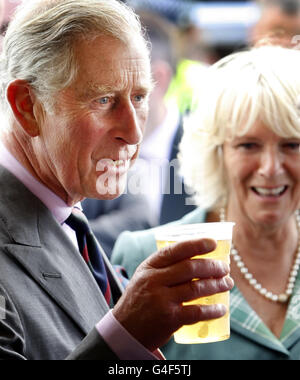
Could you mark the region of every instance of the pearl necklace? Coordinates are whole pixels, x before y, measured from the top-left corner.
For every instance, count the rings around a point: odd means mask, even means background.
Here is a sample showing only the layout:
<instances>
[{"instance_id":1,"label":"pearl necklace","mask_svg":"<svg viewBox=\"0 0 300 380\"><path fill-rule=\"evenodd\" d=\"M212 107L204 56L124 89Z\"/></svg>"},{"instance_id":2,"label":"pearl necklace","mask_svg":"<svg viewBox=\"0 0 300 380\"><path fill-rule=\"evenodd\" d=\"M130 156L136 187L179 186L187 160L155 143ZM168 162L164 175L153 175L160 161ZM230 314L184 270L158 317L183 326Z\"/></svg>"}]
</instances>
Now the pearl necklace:
<instances>
[{"instance_id":1,"label":"pearl necklace","mask_svg":"<svg viewBox=\"0 0 300 380\"><path fill-rule=\"evenodd\" d=\"M231 253L232 257L244 278L246 279L253 288L255 290L261 295L267 299L274 302L285 303L288 301L293 292L297 277L300 266L300 241L299 239L297 254L289 276L288 282L285 293L277 295L269 291L260 284L249 271L238 252L233 243L231 247ZM225 209L221 207L220 212L220 221L224 223L226 219L225 214ZM296 214L296 218L298 226L299 233L300 235L300 214L297 210Z\"/></svg>"}]
</instances>

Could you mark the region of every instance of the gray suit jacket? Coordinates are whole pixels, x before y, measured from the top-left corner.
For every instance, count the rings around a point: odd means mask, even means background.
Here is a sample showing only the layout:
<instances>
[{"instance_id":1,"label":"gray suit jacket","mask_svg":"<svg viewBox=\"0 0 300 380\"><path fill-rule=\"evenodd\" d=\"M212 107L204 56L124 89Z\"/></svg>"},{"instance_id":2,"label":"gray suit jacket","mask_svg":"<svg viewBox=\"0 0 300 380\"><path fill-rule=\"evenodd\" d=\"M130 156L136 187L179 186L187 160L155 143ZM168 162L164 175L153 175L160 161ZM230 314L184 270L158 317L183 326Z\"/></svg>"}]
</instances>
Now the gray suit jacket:
<instances>
[{"instance_id":1,"label":"gray suit jacket","mask_svg":"<svg viewBox=\"0 0 300 380\"><path fill-rule=\"evenodd\" d=\"M0 165L0 359L21 359L40 360L71 359L117 359L115 355L109 348L94 328L95 324L107 313L108 307L103 296L83 259L52 215L42 202L38 199L11 174Z\"/></svg>"}]
</instances>

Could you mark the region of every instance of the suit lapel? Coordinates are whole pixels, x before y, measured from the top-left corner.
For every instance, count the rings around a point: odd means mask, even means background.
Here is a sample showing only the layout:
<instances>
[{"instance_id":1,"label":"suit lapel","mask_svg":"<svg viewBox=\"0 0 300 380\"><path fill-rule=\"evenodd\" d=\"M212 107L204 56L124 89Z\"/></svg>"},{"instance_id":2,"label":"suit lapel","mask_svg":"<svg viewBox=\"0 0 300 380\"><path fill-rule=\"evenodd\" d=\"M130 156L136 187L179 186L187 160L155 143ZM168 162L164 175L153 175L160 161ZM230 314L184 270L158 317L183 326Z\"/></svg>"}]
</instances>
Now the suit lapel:
<instances>
[{"instance_id":1,"label":"suit lapel","mask_svg":"<svg viewBox=\"0 0 300 380\"><path fill-rule=\"evenodd\" d=\"M25 274L32 277L41 287L74 321L84 332L88 333L91 329L101 318L108 311L108 307L102 294L90 271L81 256L60 226L54 218L49 210L12 175L4 169L0 169L0 177L2 181L0 198L1 218L4 214L4 222L12 239L12 243L5 246L6 252L15 258L24 269Z\"/></svg>"}]
</instances>

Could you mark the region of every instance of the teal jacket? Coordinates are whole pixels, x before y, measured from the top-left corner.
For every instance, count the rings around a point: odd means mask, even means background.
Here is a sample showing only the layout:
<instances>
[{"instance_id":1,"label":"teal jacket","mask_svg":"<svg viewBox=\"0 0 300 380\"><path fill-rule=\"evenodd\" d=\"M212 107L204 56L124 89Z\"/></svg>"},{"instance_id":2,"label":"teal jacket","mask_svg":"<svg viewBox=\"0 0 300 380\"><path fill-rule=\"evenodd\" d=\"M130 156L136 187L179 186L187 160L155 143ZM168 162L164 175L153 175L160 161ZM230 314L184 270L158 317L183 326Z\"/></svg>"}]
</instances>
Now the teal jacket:
<instances>
[{"instance_id":1,"label":"teal jacket","mask_svg":"<svg viewBox=\"0 0 300 380\"><path fill-rule=\"evenodd\" d=\"M300 276L298 276L294 292L290 302L283 330L280 339L274 336L273 334L249 305L236 286L231 292L230 312L231 316L231 335L230 339L222 342L205 344L185 345L176 344L172 338L166 346L161 348L167 359L180 360L300 360ZM130 277L132 276L139 264L143 261L151 254L156 251L156 245L154 236L155 228L149 230L134 232L125 232L121 234L114 247L112 258L113 263L121 265L126 269ZM171 224L182 224L199 223L205 221L206 213L198 208L178 221Z\"/></svg>"}]
</instances>

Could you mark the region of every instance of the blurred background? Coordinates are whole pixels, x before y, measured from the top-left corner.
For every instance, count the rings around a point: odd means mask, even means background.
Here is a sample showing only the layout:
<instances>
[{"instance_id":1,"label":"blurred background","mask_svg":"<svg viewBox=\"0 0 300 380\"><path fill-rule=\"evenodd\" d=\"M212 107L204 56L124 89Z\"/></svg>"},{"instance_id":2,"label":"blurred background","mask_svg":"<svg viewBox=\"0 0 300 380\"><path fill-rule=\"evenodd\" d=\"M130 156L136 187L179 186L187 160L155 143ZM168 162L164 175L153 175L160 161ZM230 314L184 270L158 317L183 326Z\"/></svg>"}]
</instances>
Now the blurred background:
<instances>
[{"instance_id":1,"label":"blurred background","mask_svg":"<svg viewBox=\"0 0 300 380\"><path fill-rule=\"evenodd\" d=\"M270 31L281 30L293 35L299 31L299 0L262 0L242 1L180 0L121 0L140 12L147 10L154 12L165 18L178 28L178 52L181 57L203 60L211 63L227 54L250 44ZM4 32L14 10L21 0L0 0L1 20L1 30Z\"/></svg>"},{"instance_id":2,"label":"blurred background","mask_svg":"<svg viewBox=\"0 0 300 380\"><path fill-rule=\"evenodd\" d=\"M300 39L300 22L300 0L263 0L241 1L223 1L173 0L126 0L125 2L138 11L151 11L164 18L174 26L177 34L174 38L177 57L177 69L175 77L171 84L168 96L172 93L179 96L178 104L182 112L189 111L193 107L192 98L201 84L201 75L202 64L210 65L226 55L269 39L283 45L296 44Z\"/></svg>"}]
</instances>

